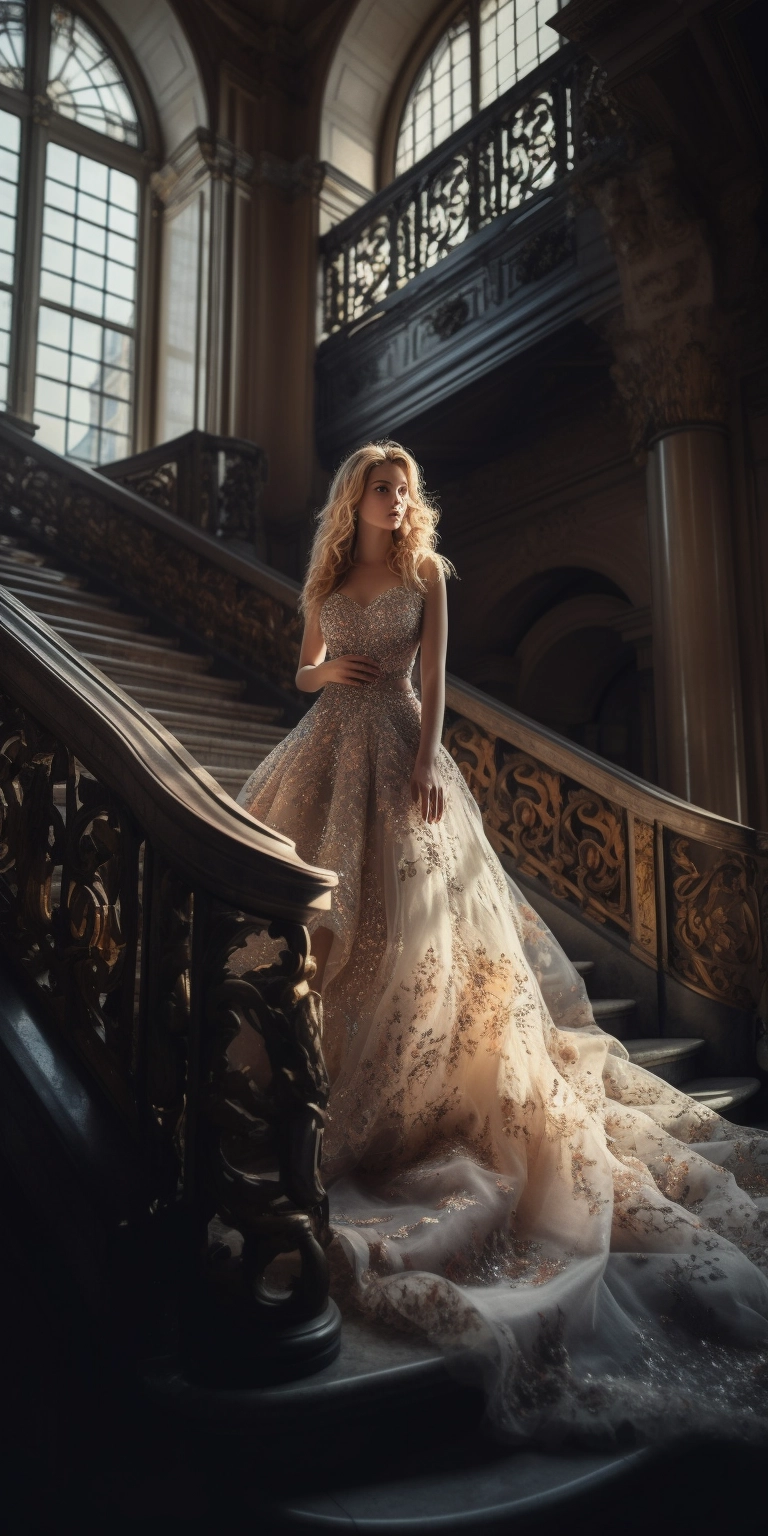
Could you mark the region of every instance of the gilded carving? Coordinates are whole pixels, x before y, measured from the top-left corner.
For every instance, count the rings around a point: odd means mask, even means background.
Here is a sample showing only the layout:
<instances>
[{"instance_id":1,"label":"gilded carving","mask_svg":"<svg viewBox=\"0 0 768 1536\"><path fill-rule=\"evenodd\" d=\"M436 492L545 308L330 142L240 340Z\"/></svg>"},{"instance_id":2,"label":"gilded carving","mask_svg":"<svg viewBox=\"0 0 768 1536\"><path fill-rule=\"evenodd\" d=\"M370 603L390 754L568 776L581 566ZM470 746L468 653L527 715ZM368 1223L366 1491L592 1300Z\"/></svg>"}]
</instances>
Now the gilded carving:
<instances>
[{"instance_id":1,"label":"gilded carving","mask_svg":"<svg viewBox=\"0 0 768 1536\"><path fill-rule=\"evenodd\" d=\"M443 741L458 763L483 814L487 835L498 852L508 853L523 872L542 880L552 893L579 906L594 921L611 924L624 933L630 928L629 889L625 812L623 808L568 779L526 753L489 736L470 720L459 719L450 725Z\"/></svg>"},{"instance_id":2,"label":"gilded carving","mask_svg":"<svg viewBox=\"0 0 768 1536\"><path fill-rule=\"evenodd\" d=\"M657 942L655 861L654 846L654 826L635 817L633 821L634 871L632 900L633 904L633 929L632 934L634 941L655 957Z\"/></svg>"},{"instance_id":3,"label":"gilded carving","mask_svg":"<svg viewBox=\"0 0 768 1536\"><path fill-rule=\"evenodd\" d=\"M670 959L673 969L685 982L708 995L749 1009L754 1005L760 990L761 946L761 902L764 898L764 874L756 860L743 854L691 842L683 837L672 837L669 844L670 882L670 924L672 936Z\"/></svg>"}]
</instances>

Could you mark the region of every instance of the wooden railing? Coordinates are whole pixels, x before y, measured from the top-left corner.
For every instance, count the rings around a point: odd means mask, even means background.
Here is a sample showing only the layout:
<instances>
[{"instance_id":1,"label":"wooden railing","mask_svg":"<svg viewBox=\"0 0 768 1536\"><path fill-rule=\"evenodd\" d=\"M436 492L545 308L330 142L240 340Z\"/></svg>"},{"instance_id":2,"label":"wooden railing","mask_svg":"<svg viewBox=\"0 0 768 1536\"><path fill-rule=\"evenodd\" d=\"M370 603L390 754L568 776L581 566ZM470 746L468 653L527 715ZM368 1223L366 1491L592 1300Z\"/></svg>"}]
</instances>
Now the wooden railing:
<instances>
[{"instance_id":1,"label":"wooden railing","mask_svg":"<svg viewBox=\"0 0 768 1536\"><path fill-rule=\"evenodd\" d=\"M0 588L0 945L7 961L23 973L62 1039L86 1062L130 1136L142 1171L146 1284L170 1243L176 1250L173 1306L185 1308L193 1368L205 1374L208 1355L224 1378L228 1363L240 1384L281 1372L281 1339L293 1375L325 1363L338 1349L338 1313L330 1301L324 1248L325 1200L319 1169L327 1082L320 1044L321 1018L306 921L329 905L336 875L304 864L288 840L259 825L238 807L161 726L8 593ZM242 1237L242 1257L226 1266L209 1262L206 1228L215 1215ZM277 1255L289 1253L299 1265L289 1287L276 1294L264 1277ZM257 1067L242 1069L228 1058L228 1048L241 1031L260 1042ZM244 945L265 932L273 942L266 963L250 963Z\"/></svg>"},{"instance_id":2,"label":"wooden railing","mask_svg":"<svg viewBox=\"0 0 768 1536\"><path fill-rule=\"evenodd\" d=\"M594 927L621 936L636 957L715 1003L750 1012L756 1008L764 988L768 961L768 836L680 800L618 768L453 677L449 680L445 744L462 766L483 814L489 840L523 872ZM56 550L77 557L97 575L107 574L129 593L162 606L173 619L210 637L224 652L290 685L299 651L298 584L223 550L218 543L88 471L65 463L0 422L0 480L6 506L16 506L11 522Z\"/></svg>"},{"instance_id":3,"label":"wooden railing","mask_svg":"<svg viewBox=\"0 0 768 1536\"><path fill-rule=\"evenodd\" d=\"M594 66L579 59L573 47L564 47L555 59L540 66L330 231L321 240L323 279L323 331L324 337L364 320L373 310L493 221L522 209L536 195L544 196L578 164L615 138L619 127L602 89L602 76Z\"/></svg>"}]
</instances>

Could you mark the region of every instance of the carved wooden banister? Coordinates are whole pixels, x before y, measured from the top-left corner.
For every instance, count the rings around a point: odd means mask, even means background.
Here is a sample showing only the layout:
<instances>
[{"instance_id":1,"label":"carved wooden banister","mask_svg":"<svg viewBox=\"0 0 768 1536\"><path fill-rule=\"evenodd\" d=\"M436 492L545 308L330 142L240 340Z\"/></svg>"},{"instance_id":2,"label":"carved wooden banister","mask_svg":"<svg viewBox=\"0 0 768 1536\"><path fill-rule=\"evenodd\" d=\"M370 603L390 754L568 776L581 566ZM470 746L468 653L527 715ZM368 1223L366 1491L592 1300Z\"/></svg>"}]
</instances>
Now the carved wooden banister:
<instances>
[{"instance_id":1,"label":"carved wooden banister","mask_svg":"<svg viewBox=\"0 0 768 1536\"><path fill-rule=\"evenodd\" d=\"M161 726L0 586L0 942L7 958L25 974L57 1028L97 1077L133 1140L143 1175L147 1284L156 1283L159 1255L176 1246L171 1290L182 1312L182 1345L188 1368L205 1378L211 1369L247 1382L314 1369L333 1357L338 1343L338 1312L328 1298L328 1274L322 1243L326 1209L318 1165L328 1087L320 1044L321 1020L306 920L329 905L336 875L304 864L290 841L260 825L238 807ZM215 1215L241 1235L243 1256L222 1267L208 1260L207 1229ZM243 1025L262 1040L259 1068L231 1062L227 1049ZM276 1256L298 1254L298 1272L278 1296L268 1288L264 1274ZM242 953L250 938L266 934L275 942L257 964Z\"/></svg>"}]
</instances>

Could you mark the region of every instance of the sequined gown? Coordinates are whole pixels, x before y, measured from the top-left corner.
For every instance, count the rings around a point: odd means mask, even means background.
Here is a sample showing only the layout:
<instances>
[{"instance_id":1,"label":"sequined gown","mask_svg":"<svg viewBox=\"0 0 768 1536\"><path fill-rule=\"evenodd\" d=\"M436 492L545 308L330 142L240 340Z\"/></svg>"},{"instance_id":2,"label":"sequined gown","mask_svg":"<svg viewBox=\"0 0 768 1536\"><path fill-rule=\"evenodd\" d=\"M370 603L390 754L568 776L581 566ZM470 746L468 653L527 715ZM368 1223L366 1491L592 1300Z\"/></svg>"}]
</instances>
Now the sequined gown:
<instances>
[{"instance_id":1,"label":"sequined gown","mask_svg":"<svg viewBox=\"0 0 768 1536\"><path fill-rule=\"evenodd\" d=\"M453 758L439 749L447 802L442 822L428 826L410 802L409 782L419 741L420 706L409 680L419 641L422 598L397 586L364 608L338 590L324 602L320 619L329 657L365 653L381 663L381 679L371 686L328 685L299 724L250 776L238 799L256 818L292 838L304 859L339 872L332 911L316 921L334 932L324 985L324 1046L333 1082L324 1166L336 1239L354 1276L346 1301L382 1323L419 1330L485 1383L491 1417L510 1438L519 1440L612 1435L622 1424L647 1437L701 1431L768 1437L768 1136L732 1125L628 1060L624 1046L596 1026L582 982L554 938L509 879L484 835L478 809Z\"/></svg>"}]
</instances>

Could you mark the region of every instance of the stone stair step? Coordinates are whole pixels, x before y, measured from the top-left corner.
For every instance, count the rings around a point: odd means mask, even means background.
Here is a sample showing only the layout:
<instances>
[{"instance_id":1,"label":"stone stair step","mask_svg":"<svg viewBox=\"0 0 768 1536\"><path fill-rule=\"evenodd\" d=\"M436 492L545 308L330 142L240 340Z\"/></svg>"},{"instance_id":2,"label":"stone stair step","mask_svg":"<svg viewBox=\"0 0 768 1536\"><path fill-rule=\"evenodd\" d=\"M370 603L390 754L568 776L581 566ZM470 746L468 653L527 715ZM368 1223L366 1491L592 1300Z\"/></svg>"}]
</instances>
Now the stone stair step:
<instances>
[{"instance_id":1,"label":"stone stair step","mask_svg":"<svg viewBox=\"0 0 768 1536\"><path fill-rule=\"evenodd\" d=\"M159 706L150 710L155 718L162 721L170 729L189 727L194 728L213 728L215 724L228 729L234 720L238 720L238 731L253 725L254 730L259 730L261 723L270 724L279 720L280 710L267 706L245 704L221 711L220 718L208 703L204 715L198 710L176 708Z\"/></svg>"},{"instance_id":2,"label":"stone stair step","mask_svg":"<svg viewBox=\"0 0 768 1536\"><path fill-rule=\"evenodd\" d=\"M196 728L178 726L173 732L192 754L203 752L209 755L217 752L225 755L217 757L217 761L223 762L247 756L252 750L262 748L269 751L287 735L287 728L283 726L267 726L257 723L247 733L239 731L224 735L221 731L205 730L201 721Z\"/></svg>"},{"instance_id":3,"label":"stone stair step","mask_svg":"<svg viewBox=\"0 0 768 1536\"><path fill-rule=\"evenodd\" d=\"M103 655L91 649L81 651L81 655L136 698L134 684L151 682L161 674L164 682L173 683L176 697L190 689L197 695L239 696L243 691L246 684L238 680L226 679L178 666L165 665L161 667L156 664ZM180 658L174 657L167 659L175 661Z\"/></svg>"},{"instance_id":4,"label":"stone stair step","mask_svg":"<svg viewBox=\"0 0 768 1536\"><path fill-rule=\"evenodd\" d=\"M92 652L97 652L101 655L143 661L157 660L158 665L181 666L190 670L206 670L210 663L207 657L179 651L177 640L160 637L117 633L109 636L105 631L85 631L74 625L57 622L51 625L79 651L86 644Z\"/></svg>"},{"instance_id":5,"label":"stone stair step","mask_svg":"<svg viewBox=\"0 0 768 1536\"><path fill-rule=\"evenodd\" d=\"M690 1080L681 1084L681 1091L698 1102L722 1114L739 1106L754 1096L761 1089L760 1079L752 1077L715 1077Z\"/></svg>"},{"instance_id":6,"label":"stone stair step","mask_svg":"<svg viewBox=\"0 0 768 1536\"><path fill-rule=\"evenodd\" d=\"M690 1069L694 1058L705 1044L705 1040L694 1038L677 1038L651 1037L639 1039L628 1039L624 1041L632 1062L642 1067L674 1086L680 1086Z\"/></svg>"},{"instance_id":7,"label":"stone stair step","mask_svg":"<svg viewBox=\"0 0 768 1536\"><path fill-rule=\"evenodd\" d=\"M144 618L115 611L102 615L101 610L97 610L91 619L73 617L68 613L63 615L51 614L46 615L47 622L60 633L76 632L86 637L104 637L125 639L135 635L140 641L144 634L148 622ZM163 637L148 636L154 643L161 644L165 643ZM169 644L178 644L178 641L170 641Z\"/></svg>"},{"instance_id":8,"label":"stone stair step","mask_svg":"<svg viewBox=\"0 0 768 1536\"><path fill-rule=\"evenodd\" d=\"M56 591L77 591L84 590L83 582L78 578L45 566L20 566L16 561L0 558L0 582L7 586L10 582L22 584L31 591L38 590L43 592Z\"/></svg>"},{"instance_id":9,"label":"stone stair step","mask_svg":"<svg viewBox=\"0 0 768 1536\"><path fill-rule=\"evenodd\" d=\"M96 599L93 594L87 593L70 597L63 594L50 595L27 591L11 583L3 582L2 585L28 607L50 622L52 616L58 615L62 617L81 618L91 622L97 615L97 610L110 609L109 601L105 599Z\"/></svg>"},{"instance_id":10,"label":"stone stair step","mask_svg":"<svg viewBox=\"0 0 768 1536\"><path fill-rule=\"evenodd\" d=\"M596 1023L607 1032L612 1034L618 1038L623 1039L626 1031L631 1026L636 1010L636 1000L632 998L617 998L613 999L590 999Z\"/></svg>"},{"instance_id":11,"label":"stone stair step","mask_svg":"<svg viewBox=\"0 0 768 1536\"><path fill-rule=\"evenodd\" d=\"M595 962L590 960L581 960L572 962L576 971L585 979L593 973L595 968Z\"/></svg>"}]
</instances>

